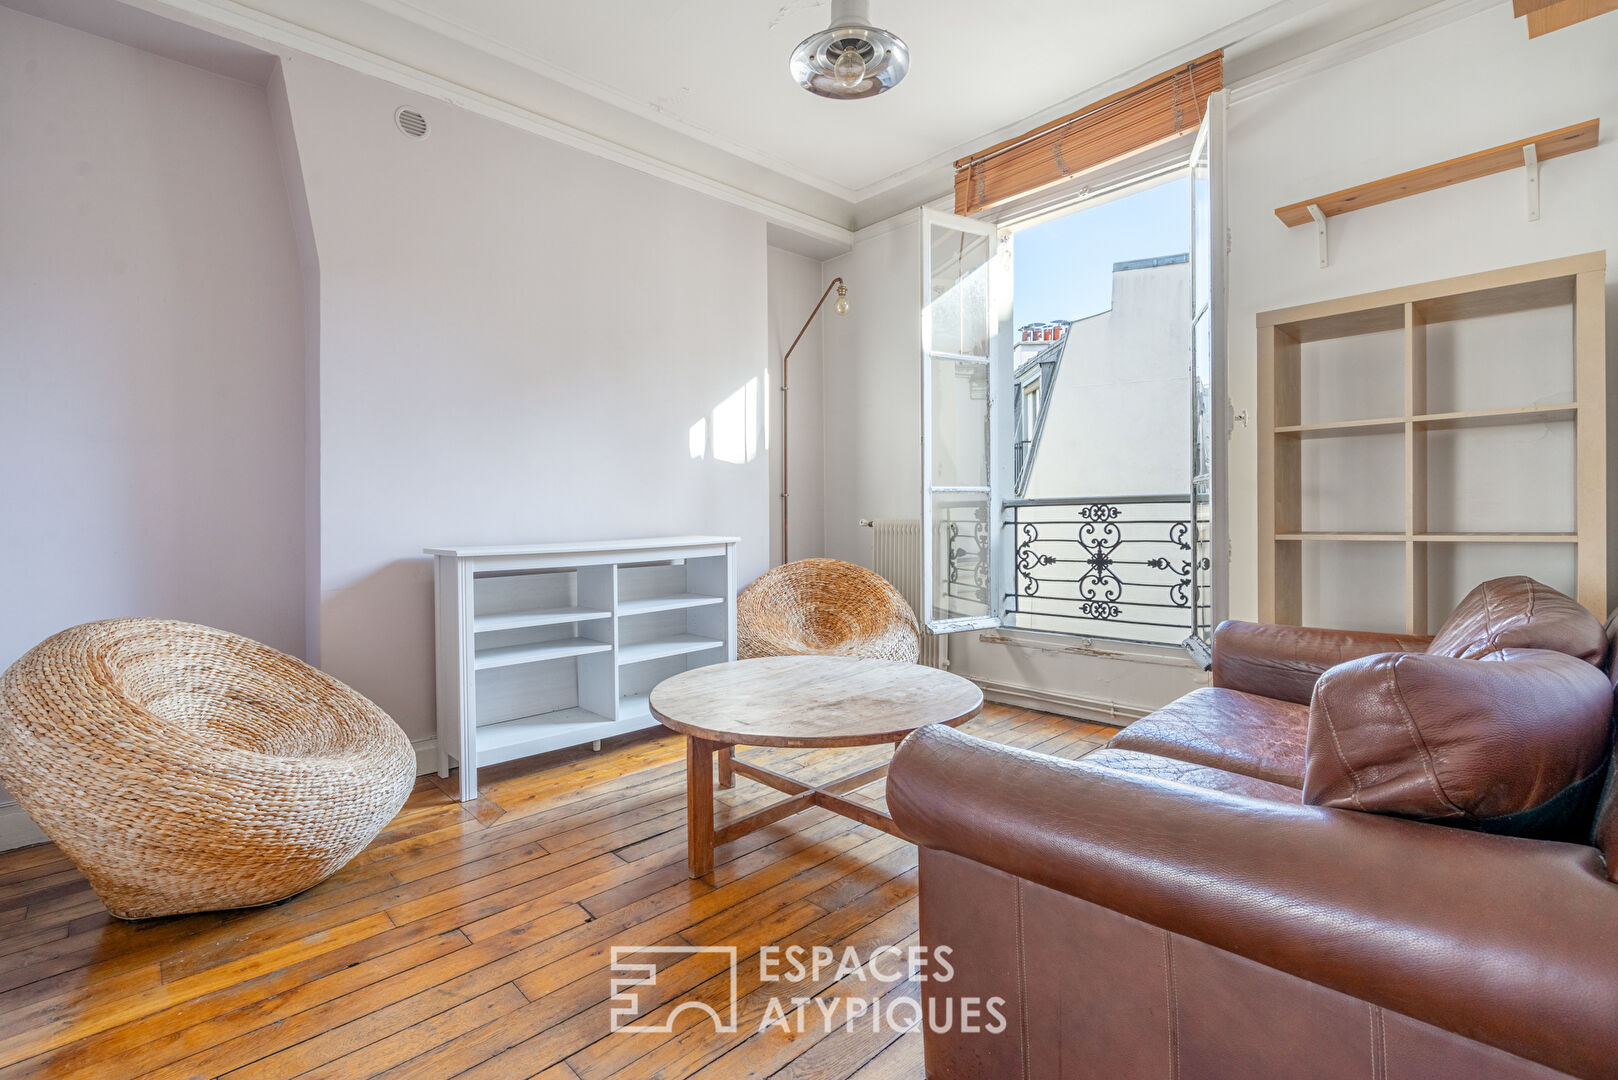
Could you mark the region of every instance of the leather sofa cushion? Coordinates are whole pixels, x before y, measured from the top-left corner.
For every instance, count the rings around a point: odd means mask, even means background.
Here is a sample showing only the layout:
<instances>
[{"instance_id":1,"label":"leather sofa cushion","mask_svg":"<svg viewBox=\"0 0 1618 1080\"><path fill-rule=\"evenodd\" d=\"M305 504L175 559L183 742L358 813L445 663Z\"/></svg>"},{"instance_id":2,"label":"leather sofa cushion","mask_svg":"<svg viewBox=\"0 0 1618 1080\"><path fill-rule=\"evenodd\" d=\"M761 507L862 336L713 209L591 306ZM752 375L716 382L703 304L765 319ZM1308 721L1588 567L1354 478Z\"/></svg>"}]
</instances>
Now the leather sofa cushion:
<instances>
[{"instance_id":1,"label":"leather sofa cushion","mask_svg":"<svg viewBox=\"0 0 1618 1080\"><path fill-rule=\"evenodd\" d=\"M1309 710L1306 706L1219 687L1202 687L1131 724L1109 742L1108 747L1153 754L1297 788L1302 788Z\"/></svg>"},{"instance_id":2,"label":"leather sofa cushion","mask_svg":"<svg viewBox=\"0 0 1618 1080\"><path fill-rule=\"evenodd\" d=\"M1613 698L1611 684L1599 669L1564 653L1545 650L1488 651L1479 661L1415 653L1384 654L1350 661L1328 671L1318 682L1310 711L1303 797L1308 804L1382 813L1515 835L1572 840L1586 839L1608 759Z\"/></svg>"},{"instance_id":3,"label":"leather sofa cushion","mask_svg":"<svg viewBox=\"0 0 1618 1080\"><path fill-rule=\"evenodd\" d=\"M1618 882L1618 770L1609 765L1609 775L1605 791L1599 804L1591 840L1603 852L1609 880ZM1618 695L1618 645L1613 644L1618 637L1618 610L1610 614L1606 629L1606 635L1609 643L1608 662L1609 679Z\"/></svg>"},{"instance_id":4,"label":"leather sofa cushion","mask_svg":"<svg viewBox=\"0 0 1618 1080\"><path fill-rule=\"evenodd\" d=\"M1229 793L1251 798L1296 805L1301 804L1301 793L1297 788L1249 776L1153 754L1113 748L1109 746L1084 755L1083 761L1088 765L1212 791Z\"/></svg>"},{"instance_id":5,"label":"leather sofa cushion","mask_svg":"<svg viewBox=\"0 0 1618 1080\"><path fill-rule=\"evenodd\" d=\"M1464 598L1437 633L1427 649L1430 654L1463 659L1477 659L1503 649L1543 649L1569 654L1596 666L1603 662L1608 643L1601 621L1574 600L1533 579L1519 576L1489 580L1476 587Z\"/></svg>"}]
</instances>

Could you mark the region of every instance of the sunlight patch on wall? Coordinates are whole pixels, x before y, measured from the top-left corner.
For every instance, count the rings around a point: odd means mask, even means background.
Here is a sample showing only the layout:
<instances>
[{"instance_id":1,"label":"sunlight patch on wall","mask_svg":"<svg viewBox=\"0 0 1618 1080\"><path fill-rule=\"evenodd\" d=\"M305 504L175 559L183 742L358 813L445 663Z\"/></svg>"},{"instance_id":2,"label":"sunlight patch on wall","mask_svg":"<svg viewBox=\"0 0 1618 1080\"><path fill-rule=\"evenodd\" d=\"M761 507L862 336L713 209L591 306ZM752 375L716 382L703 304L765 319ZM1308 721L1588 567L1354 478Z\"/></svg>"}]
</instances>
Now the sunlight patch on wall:
<instances>
[{"instance_id":1,"label":"sunlight patch on wall","mask_svg":"<svg viewBox=\"0 0 1618 1080\"><path fill-rule=\"evenodd\" d=\"M716 406L712 413L712 444L714 460L735 464L746 464L757 458L759 438L759 378L755 376Z\"/></svg>"}]
</instances>

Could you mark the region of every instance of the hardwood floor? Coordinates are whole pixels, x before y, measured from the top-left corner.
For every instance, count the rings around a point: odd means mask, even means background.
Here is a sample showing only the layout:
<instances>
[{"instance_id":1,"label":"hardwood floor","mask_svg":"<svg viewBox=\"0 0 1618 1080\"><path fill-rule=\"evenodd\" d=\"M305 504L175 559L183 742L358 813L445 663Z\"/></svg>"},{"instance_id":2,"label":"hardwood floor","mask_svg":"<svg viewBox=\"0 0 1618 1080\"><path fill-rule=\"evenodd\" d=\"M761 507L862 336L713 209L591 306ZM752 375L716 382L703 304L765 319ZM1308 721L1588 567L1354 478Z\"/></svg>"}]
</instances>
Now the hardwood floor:
<instances>
[{"instance_id":1,"label":"hardwood floor","mask_svg":"<svg viewBox=\"0 0 1618 1080\"><path fill-rule=\"evenodd\" d=\"M831 946L837 958L916 944L916 849L894 837L816 808L721 847L713 874L694 881L686 873L683 739L660 733L607 745L602 752L568 751L483 771L478 802L457 804L435 778L422 778L397 820L342 872L306 893L267 908L123 923L106 914L80 873L50 844L0 854L0 1080L52 1076L203 1078L518 1078L783 1077L877 1080L923 1075L913 1008L893 1003L919 996L904 972L827 967L795 983L763 982L756 954L762 946ZM656 985L633 987L641 1009L627 1023L670 1028L653 1034L612 1030L612 949L706 946L737 947L738 1030L723 1034L689 1000L726 1010L731 988L730 960L719 953L660 954ZM1103 744L1112 728L992 704L963 730L992 740L1074 759ZM853 750L742 750L740 756L813 781L878 764L891 748ZM729 815L747 813L782 796L741 777L721 798ZM851 797L881 808L881 785Z\"/></svg>"}]
</instances>

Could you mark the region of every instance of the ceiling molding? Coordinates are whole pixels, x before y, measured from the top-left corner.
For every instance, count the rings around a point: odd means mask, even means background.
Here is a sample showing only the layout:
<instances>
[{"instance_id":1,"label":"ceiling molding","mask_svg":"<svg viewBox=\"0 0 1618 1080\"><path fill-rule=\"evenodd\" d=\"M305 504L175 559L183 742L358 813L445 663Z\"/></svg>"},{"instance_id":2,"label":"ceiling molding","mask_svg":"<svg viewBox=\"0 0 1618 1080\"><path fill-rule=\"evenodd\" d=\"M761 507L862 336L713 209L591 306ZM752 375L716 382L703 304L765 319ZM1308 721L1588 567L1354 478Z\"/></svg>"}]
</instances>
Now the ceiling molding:
<instances>
[{"instance_id":1,"label":"ceiling molding","mask_svg":"<svg viewBox=\"0 0 1618 1080\"><path fill-rule=\"evenodd\" d=\"M1350 61L1471 16L1492 7L1503 6L1506 0L1440 0L1434 4L1230 82L1230 99L1232 104L1248 100L1318 72Z\"/></svg>"},{"instance_id":2,"label":"ceiling molding","mask_svg":"<svg viewBox=\"0 0 1618 1080\"><path fill-rule=\"evenodd\" d=\"M568 86L628 112L664 126L683 135L774 172L796 177L837 198L850 203L860 202L861 192L809 171L798 165L748 147L668 110L640 100L593 79L589 79L530 52L509 45L461 23L426 10L408 0L358 0L368 6L416 26Z\"/></svg>"},{"instance_id":3,"label":"ceiling molding","mask_svg":"<svg viewBox=\"0 0 1618 1080\"><path fill-rule=\"evenodd\" d=\"M665 180L756 212L769 221L847 250L853 243L853 231L842 223L826 219L660 159L627 146L363 48L229 0L117 0L123 4L193 26L200 20L203 28L229 39L267 46L274 52L295 51L324 60Z\"/></svg>"}]
</instances>

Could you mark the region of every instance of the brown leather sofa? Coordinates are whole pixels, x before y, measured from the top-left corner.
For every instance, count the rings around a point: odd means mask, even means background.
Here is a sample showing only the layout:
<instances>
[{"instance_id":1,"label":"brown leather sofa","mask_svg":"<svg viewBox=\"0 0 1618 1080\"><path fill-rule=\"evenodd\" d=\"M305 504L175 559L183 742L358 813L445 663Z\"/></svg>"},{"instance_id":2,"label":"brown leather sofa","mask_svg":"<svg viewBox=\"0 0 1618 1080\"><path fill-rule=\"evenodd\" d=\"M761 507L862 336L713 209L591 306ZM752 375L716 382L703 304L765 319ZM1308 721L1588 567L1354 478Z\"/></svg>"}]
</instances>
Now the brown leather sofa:
<instances>
[{"instance_id":1,"label":"brown leather sofa","mask_svg":"<svg viewBox=\"0 0 1618 1080\"><path fill-rule=\"evenodd\" d=\"M1372 1079L1618 1077L1618 822L1618 799L1608 778L1612 700L1607 639L1595 617L1527 578L1480 586L1434 639L1240 623L1221 625L1215 639L1212 684L1129 726L1106 748L1074 762L994 745L946 728L917 730L897 751L887 795L895 821L921 848L921 933L927 947L949 946L953 978L923 983L929 1080L1120 1078L1367 1078ZM961 1003L977 1004L975 1023L961 1024Z\"/></svg>"}]
</instances>

